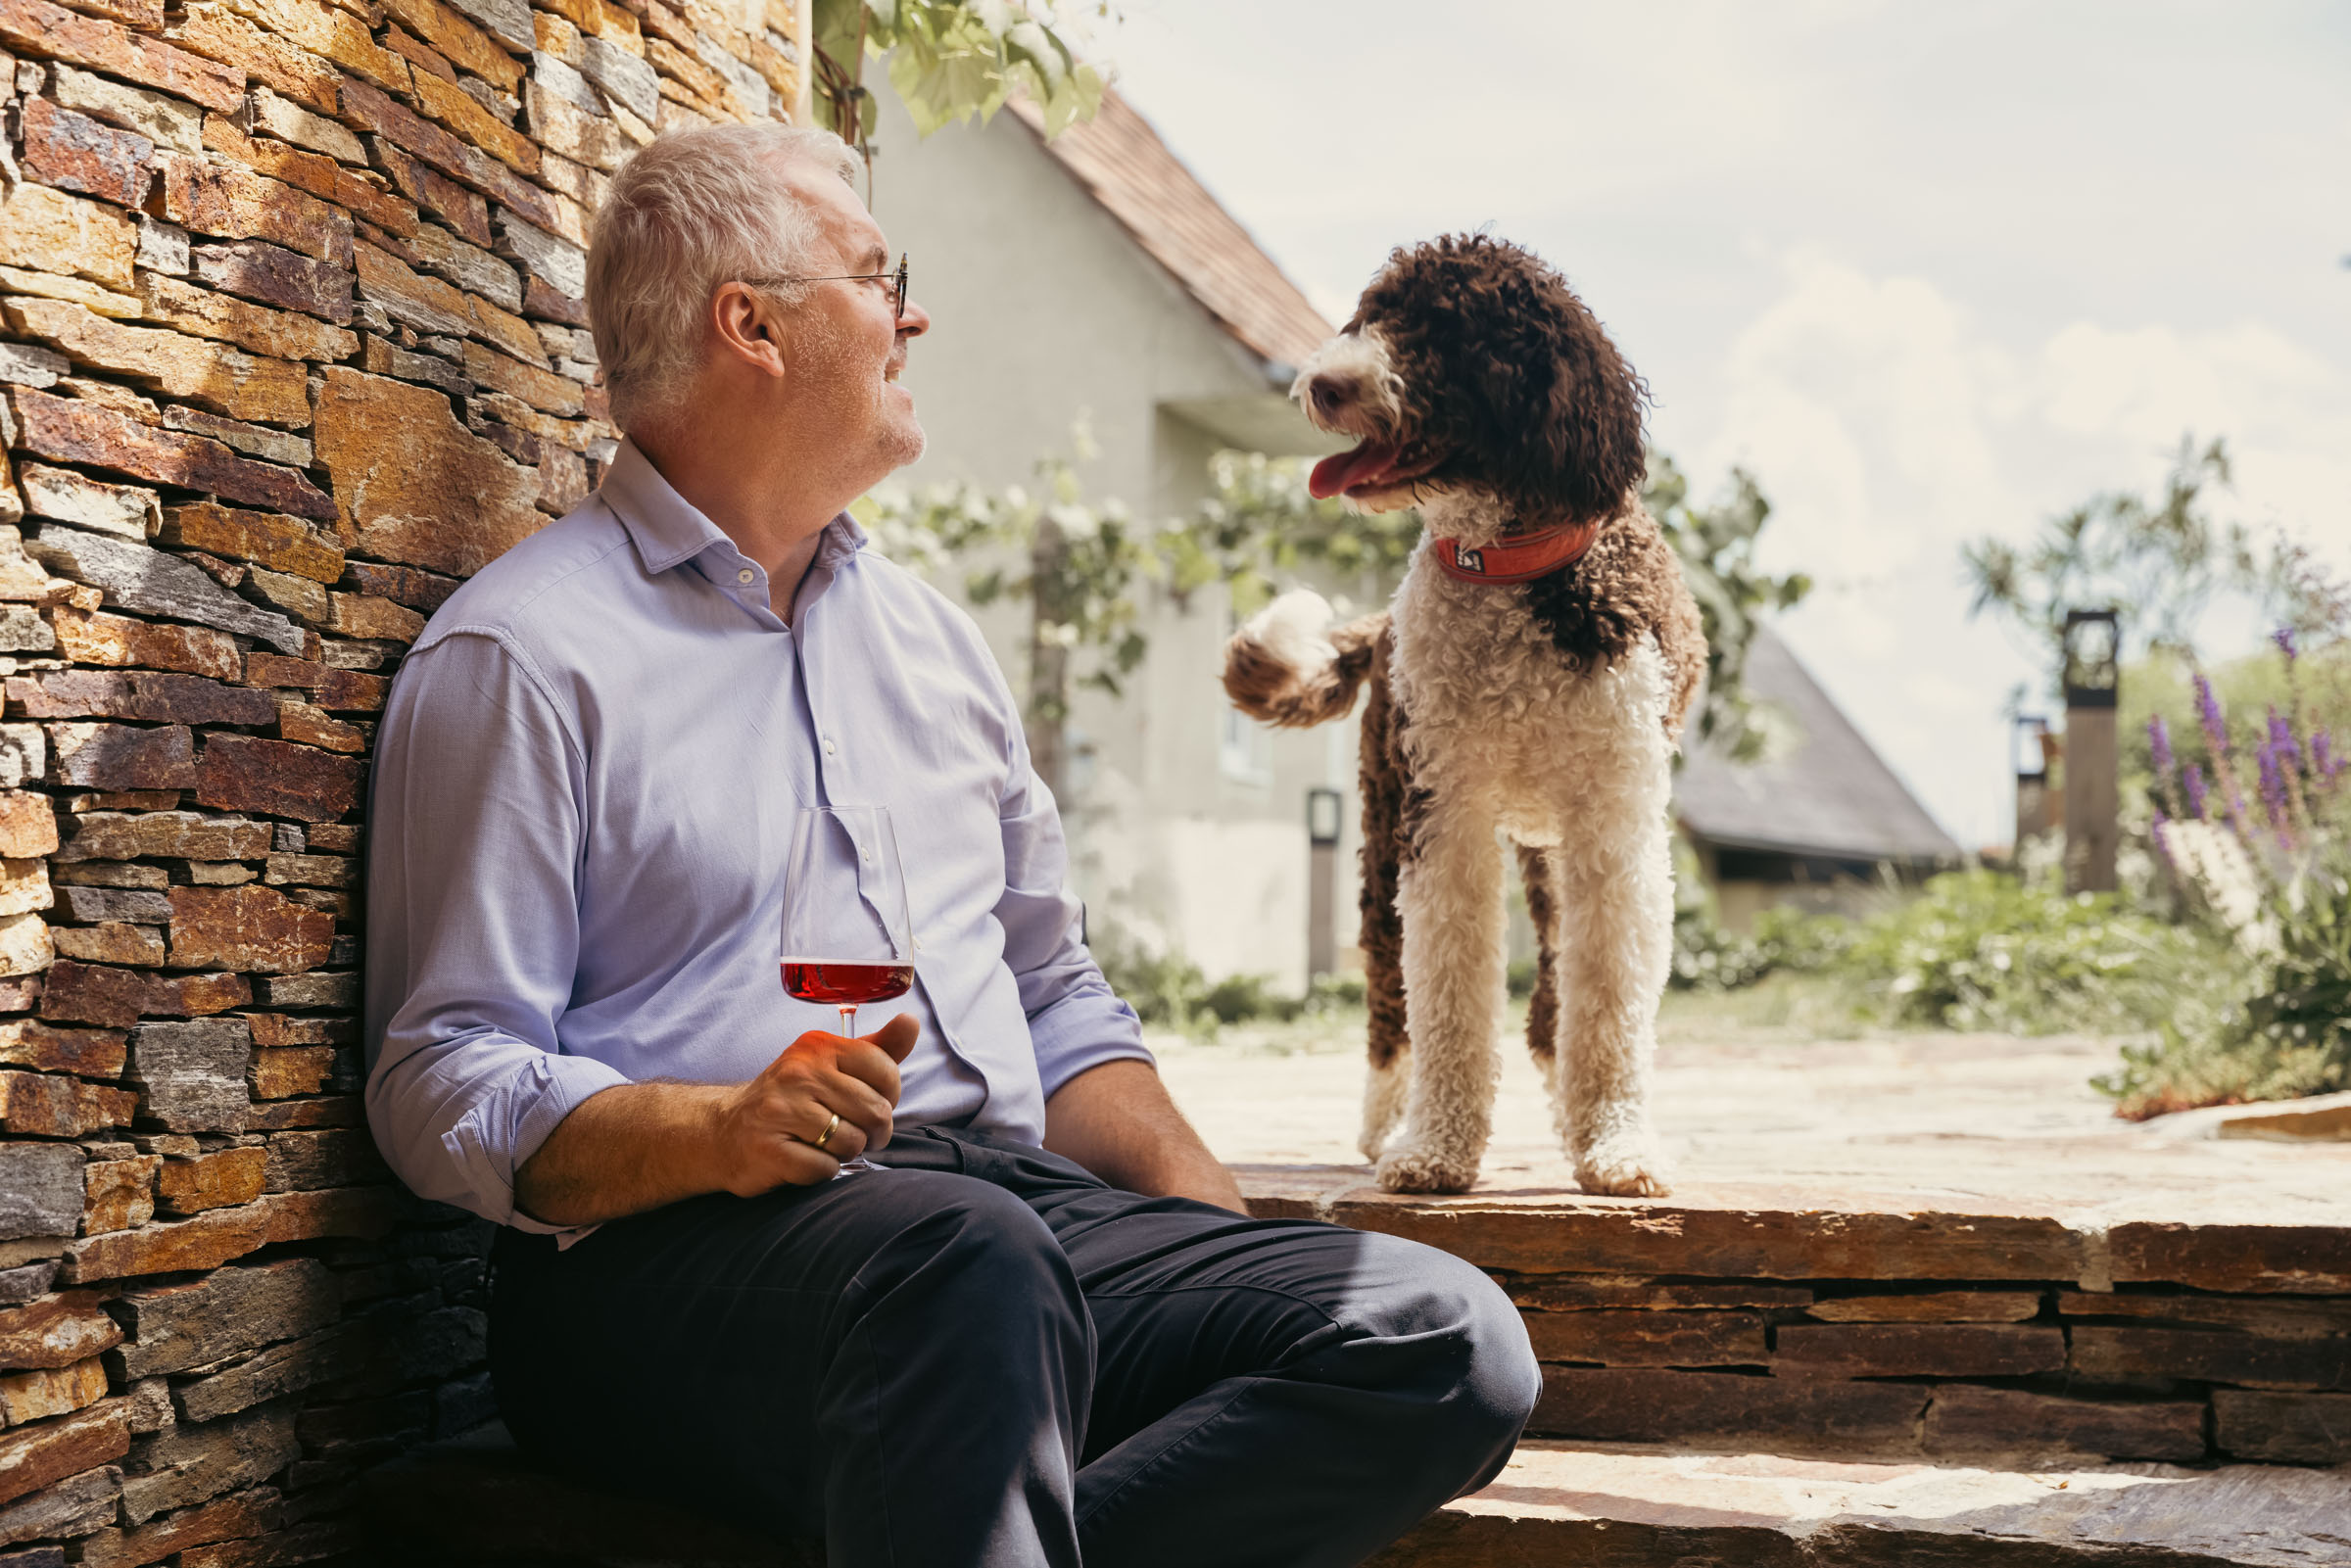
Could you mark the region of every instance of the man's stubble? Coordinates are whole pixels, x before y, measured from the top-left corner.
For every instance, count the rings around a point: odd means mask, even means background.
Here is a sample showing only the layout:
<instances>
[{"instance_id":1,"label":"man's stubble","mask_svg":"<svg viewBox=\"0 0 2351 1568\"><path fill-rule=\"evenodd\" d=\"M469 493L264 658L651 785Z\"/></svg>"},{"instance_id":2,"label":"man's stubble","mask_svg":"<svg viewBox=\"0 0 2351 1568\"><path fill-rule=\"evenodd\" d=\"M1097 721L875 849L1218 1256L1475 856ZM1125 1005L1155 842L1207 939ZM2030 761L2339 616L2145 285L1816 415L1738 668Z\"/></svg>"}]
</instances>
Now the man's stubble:
<instances>
[{"instance_id":1,"label":"man's stubble","mask_svg":"<svg viewBox=\"0 0 2351 1568\"><path fill-rule=\"evenodd\" d=\"M840 461L887 463L886 474L919 460L927 446L927 436L911 407L899 407L891 391L892 383L874 369L871 360L849 334L821 316L811 316L798 346L796 368L837 417L830 421L837 430L871 435L871 453L840 451ZM906 345L902 339L894 344L886 368L905 364Z\"/></svg>"}]
</instances>

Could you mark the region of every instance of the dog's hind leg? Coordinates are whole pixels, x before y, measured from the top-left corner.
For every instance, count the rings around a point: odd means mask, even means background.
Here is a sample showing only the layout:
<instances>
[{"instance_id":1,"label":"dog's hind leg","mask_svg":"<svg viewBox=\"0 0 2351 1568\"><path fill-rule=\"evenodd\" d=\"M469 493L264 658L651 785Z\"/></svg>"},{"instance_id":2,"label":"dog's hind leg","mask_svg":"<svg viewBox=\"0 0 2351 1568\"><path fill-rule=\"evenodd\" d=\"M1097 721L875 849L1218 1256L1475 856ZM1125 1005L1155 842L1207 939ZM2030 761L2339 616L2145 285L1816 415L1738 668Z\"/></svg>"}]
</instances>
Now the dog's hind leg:
<instances>
[{"instance_id":1,"label":"dog's hind leg","mask_svg":"<svg viewBox=\"0 0 2351 1568\"><path fill-rule=\"evenodd\" d=\"M1407 1107L1410 1082L1410 1051L1404 1041L1389 1042L1387 1056L1379 1056L1380 1042L1374 1040L1367 1069L1359 1148L1367 1162L1377 1164L1392 1132L1403 1119Z\"/></svg>"},{"instance_id":2,"label":"dog's hind leg","mask_svg":"<svg viewBox=\"0 0 2351 1568\"><path fill-rule=\"evenodd\" d=\"M1556 887L1557 872L1553 856L1547 849L1518 845L1517 855L1527 910L1537 942L1534 980L1527 1016L1527 1044L1551 1104L1555 1125L1563 1143L1569 1136L1558 1061L1559 975L1559 910Z\"/></svg>"},{"instance_id":3,"label":"dog's hind leg","mask_svg":"<svg viewBox=\"0 0 2351 1568\"><path fill-rule=\"evenodd\" d=\"M1404 1135L1384 1149L1376 1164L1379 1183L1390 1191L1459 1192L1473 1184L1489 1138L1499 1074L1498 1032L1505 1007L1506 925L1501 895L1502 860L1491 816L1468 802L1435 801L1423 812L1400 877L1398 906L1404 920L1403 970L1413 1030L1408 1122Z\"/></svg>"},{"instance_id":4,"label":"dog's hind leg","mask_svg":"<svg viewBox=\"0 0 2351 1568\"><path fill-rule=\"evenodd\" d=\"M1393 635L1383 636L1369 679L1360 736L1360 789L1363 800L1359 944L1364 955L1368 1024L1368 1066L1359 1147L1367 1160L1375 1162L1406 1110L1410 1046L1402 960L1403 930L1396 898L1401 856L1404 850L1403 812L1407 774L1393 726L1394 711L1386 670Z\"/></svg>"}]
</instances>

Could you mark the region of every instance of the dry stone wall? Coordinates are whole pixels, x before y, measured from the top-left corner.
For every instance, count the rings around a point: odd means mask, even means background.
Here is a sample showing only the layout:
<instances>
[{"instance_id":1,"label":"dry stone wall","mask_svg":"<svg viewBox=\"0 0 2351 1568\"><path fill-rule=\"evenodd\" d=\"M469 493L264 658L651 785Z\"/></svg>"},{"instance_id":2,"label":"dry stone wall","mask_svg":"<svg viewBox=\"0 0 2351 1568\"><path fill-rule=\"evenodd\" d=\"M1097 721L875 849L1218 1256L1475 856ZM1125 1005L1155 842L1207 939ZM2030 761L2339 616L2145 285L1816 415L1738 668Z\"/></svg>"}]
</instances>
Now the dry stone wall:
<instances>
[{"instance_id":1,"label":"dry stone wall","mask_svg":"<svg viewBox=\"0 0 2351 1568\"><path fill-rule=\"evenodd\" d=\"M613 446L582 305L586 223L612 169L657 131L685 121L790 118L807 39L790 0L0 0L0 1565L218 1568L322 1560L353 1548L352 1478L401 1447L484 1420L482 1258L489 1227L408 1198L390 1179L363 1127L358 1021L366 749L400 655L458 581L587 495Z\"/></svg>"},{"instance_id":2,"label":"dry stone wall","mask_svg":"<svg viewBox=\"0 0 2351 1568\"><path fill-rule=\"evenodd\" d=\"M1811 1192L1744 1208L1537 1197L1425 1201L1345 1191L1313 1200L1311 1173L1278 1196L1252 1197L1258 1212L1306 1214L1428 1242L1487 1268L1518 1304L1546 1382L1530 1434L1603 1444L1643 1443L1895 1462L1917 1459L2005 1463L2028 1459L2351 1464L2351 1225L2121 1219L2099 1212L1931 1212Z\"/></svg>"}]
</instances>

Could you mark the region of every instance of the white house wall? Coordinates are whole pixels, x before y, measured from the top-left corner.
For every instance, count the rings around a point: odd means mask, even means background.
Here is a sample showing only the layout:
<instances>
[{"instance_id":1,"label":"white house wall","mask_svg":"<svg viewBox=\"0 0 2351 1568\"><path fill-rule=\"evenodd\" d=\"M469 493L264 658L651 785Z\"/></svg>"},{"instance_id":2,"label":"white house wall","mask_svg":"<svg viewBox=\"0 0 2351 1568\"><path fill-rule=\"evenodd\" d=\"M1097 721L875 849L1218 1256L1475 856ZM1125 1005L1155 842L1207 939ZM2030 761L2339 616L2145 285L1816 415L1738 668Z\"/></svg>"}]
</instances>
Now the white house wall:
<instances>
[{"instance_id":1,"label":"white house wall","mask_svg":"<svg viewBox=\"0 0 2351 1568\"><path fill-rule=\"evenodd\" d=\"M1122 499L1140 517L1189 511L1206 490L1206 462L1221 443L1165 408L1172 401L1255 396L1268 390L1259 364L1009 116L918 140L891 93L884 92L875 178L877 214L894 247L911 253L915 293L935 318L931 334L912 348L908 372L931 443L908 479L1028 484L1039 453L1068 451L1073 423L1086 418L1099 454L1080 469L1089 500ZM1087 751L1073 768L1065 811L1097 942L1115 932L1183 952L1213 976L1257 972L1295 994L1306 983L1306 788L1327 784L1346 791L1349 830L1337 938L1343 952L1354 943L1353 733L1268 734L1256 746L1262 766L1235 769L1219 742L1226 704L1216 679L1229 617L1222 591L1208 590L1181 607L1161 594L1144 623L1152 651L1122 700L1080 691L1074 705L1073 736ZM1025 660L1026 621L1001 609L980 619L1016 686Z\"/></svg>"}]
</instances>

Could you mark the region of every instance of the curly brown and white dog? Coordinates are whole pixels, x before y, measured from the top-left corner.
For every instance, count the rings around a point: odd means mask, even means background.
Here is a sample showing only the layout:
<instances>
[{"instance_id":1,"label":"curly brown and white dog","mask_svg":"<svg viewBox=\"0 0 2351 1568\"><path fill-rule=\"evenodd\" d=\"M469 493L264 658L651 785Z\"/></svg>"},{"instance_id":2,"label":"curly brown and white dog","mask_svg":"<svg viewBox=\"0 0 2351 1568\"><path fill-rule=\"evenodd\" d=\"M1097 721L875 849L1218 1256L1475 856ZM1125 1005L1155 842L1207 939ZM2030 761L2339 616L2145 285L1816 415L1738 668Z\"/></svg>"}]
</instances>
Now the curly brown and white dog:
<instances>
[{"instance_id":1,"label":"curly brown and white dog","mask_svg":"<svg viewBox=\"0 0 2351 1568\"><path fill-rule=\"evenodd\" d=\"M1426 530L1389 610L1333 628L1328 604L1311 592L1286 594L1236 634L1226 649L1225 688L1242 710L1272 724L1306 727L1343 716L1368 684L1362 736L1362 927L1371 1017L1363 1150L1388 1190L1459 1192L1474 1183L1490 1133L1507 972L1501 833L1515 845L1542 952L1528 1031L1576 1177L1588 1192L1655 1196L1667 1190L1645 1110L1656 1010L1668 974L1673 914L1669 802L1672 754L1707 662L1700 617L1671 549L1640 501L1645 388L1589 310L1551 267L1515 245L1473 234L1398 250L1364 293L1353 319L1304 365L1291 392L1318 426L1361 441L1314 469L1310 488L1370 511L1418 505Z\"/></svg>"}]
</instances>

